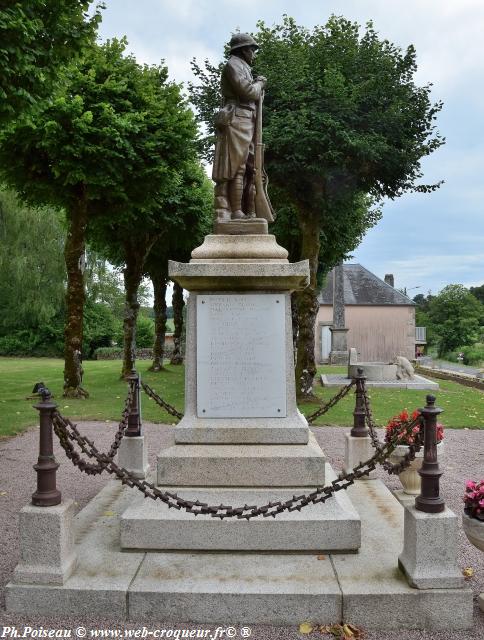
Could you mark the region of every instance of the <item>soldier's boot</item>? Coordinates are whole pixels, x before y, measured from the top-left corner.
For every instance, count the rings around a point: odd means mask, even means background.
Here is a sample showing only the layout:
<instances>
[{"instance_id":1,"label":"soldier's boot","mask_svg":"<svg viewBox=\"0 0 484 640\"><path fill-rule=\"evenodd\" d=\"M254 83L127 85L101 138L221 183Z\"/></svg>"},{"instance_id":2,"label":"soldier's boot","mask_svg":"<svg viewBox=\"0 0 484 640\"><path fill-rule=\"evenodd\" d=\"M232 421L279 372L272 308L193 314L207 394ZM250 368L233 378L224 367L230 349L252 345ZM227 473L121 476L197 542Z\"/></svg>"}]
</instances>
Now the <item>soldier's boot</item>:
<instances>
[{"instance_id":1,"label":"soldier's boot","mask_svg":"<svg viewBox=\"0 0 484 640\"><path fill-rule=\"evenodd\" d=\"M243 171L239 171L233 179L229 182L228 189L228 194L232 212L231 215L231 219L242 219L246 217L242 210L242 200L244 185L244 175Z\"/></svg>"},{"instance_id":2,"label":"soldier's boot","mask_svg":"<svg viewBox=\"0 0 484 640\"><path fill-rule=\"evenodd\" d=\"M228 194L228 182L222 182L216 183L214 190L214 206L216 219L219 221L231 221L231 207L229 203Z\"/></svg>"}]
</instances>

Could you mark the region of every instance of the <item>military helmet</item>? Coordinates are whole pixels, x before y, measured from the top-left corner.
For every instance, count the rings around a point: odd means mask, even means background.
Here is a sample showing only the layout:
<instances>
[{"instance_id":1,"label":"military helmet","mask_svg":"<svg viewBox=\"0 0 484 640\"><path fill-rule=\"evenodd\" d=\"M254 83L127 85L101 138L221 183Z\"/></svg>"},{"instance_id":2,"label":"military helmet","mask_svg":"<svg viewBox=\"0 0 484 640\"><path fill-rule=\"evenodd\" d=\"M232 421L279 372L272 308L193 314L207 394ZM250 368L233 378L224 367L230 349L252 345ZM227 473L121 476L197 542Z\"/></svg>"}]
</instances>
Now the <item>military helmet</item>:
<instances>
[{"instance_id":1,"label":"military helmet","mask_svg":"<svg viewBox=\"0 0 484 640\"><path fill-rule=\"evenodd\" d=\"M242 33L235 33L232 37L229 43L231 53L238 48L247 47L245 46L253 47L257 49L260 47L250 34Z\"/></svg>"}]
</instances>

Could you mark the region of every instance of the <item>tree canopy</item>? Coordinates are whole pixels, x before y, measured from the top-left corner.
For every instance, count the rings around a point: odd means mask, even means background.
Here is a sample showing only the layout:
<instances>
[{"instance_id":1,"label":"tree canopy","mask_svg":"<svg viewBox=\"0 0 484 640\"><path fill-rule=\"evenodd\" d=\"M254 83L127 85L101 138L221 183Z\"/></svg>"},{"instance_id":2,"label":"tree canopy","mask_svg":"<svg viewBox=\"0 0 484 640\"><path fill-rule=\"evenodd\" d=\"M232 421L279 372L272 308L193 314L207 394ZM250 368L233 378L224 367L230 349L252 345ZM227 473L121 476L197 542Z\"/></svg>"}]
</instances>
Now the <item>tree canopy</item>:
<instances>
[{"instance_id":1,"label":"tree canopy","mask_svg":"<svg viewBox=\"0 0 484 640\"><path fill-rule=\"evenodd\" d=\"M467 345L477 342L479 335L479 326L484 320L484 305L477 300L462 284L450 284L443 288L438 295L434 296L429 303L428 316L432 327L437 337L438 353L440 357L446 353Z\"/></svg>"},{"instance_id":2,"label":"tree canopy","mask_svg":"<svg viewBox=\"0 0 484 640\"><path fill-rule=\"evenodd\" d=\"M87 12L92 0L25 0L14 2L3 0L0 4L0 128L27 110L31 110L38 100L49 97L61 67L94 41L96 28L101 18L100 11L101 7L97 7L93 15L89 19Z\"/></svg>"},{"instance_id":3,"label":"tree canopy","mask_svg":"<svg viewBox=\"0 0 484 640\"><path fill-rule=\"evenodd\" d=\"M82 58L66 68L64 79L51 99L43 102L33 117L27 117L16 122L4 135L0 150L0 169L7 183L15 188L26 201L36 204L48 202L65 208L68 224L67 239L64 252L68 277L65 358L65 394L76 396L80 394L74 354L82 342L82 323L84 298L83 261L87 225L94 219L106 218L112 225L130 222L134 231L139 230L137 215L142 211L149 222L151 207L160 193L171 186L173 165L180 164L190 152L190 143L196 133L192 114L184 104L178 85L168 82L166 66L140 66L133 57L125 54L126 42L123 38L87 48Z\"/></svg>"},{"instance_id":4,"label":"tree canopy","mask_svg":"<svg viewBox=\"0 0 484 640\"><path fill-rule=\"evenodd\" d=\"M13 191L0 190L0 296L2 312L0 318L0 334L18 329L34 329L51 321L62 309L65 292L65 269L62 255L65 237L65 231L61 212L48 207L30 208L21 204Z\"/></svg>"}]
</instances>

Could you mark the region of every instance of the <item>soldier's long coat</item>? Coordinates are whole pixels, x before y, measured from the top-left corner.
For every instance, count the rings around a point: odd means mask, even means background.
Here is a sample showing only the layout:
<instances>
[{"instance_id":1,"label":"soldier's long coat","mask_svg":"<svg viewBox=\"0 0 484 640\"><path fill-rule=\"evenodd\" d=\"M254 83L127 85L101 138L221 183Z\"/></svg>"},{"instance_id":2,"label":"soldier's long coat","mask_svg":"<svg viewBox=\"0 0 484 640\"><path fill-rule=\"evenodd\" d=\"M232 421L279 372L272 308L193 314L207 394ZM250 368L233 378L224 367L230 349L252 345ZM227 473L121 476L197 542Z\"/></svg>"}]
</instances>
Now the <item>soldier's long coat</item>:
<instances>
[{"instance_id":1,"label":"soldier's long coat","mask_svg":"<svg viewBox=\"0 0 484 640\"><path fill-rule=\"evenodd\" d=\"M214 181L221 182L233 179L239 170L243 168L249 162L253 162L255 125L257 104L261 94L261 84L254 82L250 67L245 61L236 56L231 55L223 70L221 84L225 114L229 122L217 130L217 137L212 176Z\"/></svg>"}]
</instances>

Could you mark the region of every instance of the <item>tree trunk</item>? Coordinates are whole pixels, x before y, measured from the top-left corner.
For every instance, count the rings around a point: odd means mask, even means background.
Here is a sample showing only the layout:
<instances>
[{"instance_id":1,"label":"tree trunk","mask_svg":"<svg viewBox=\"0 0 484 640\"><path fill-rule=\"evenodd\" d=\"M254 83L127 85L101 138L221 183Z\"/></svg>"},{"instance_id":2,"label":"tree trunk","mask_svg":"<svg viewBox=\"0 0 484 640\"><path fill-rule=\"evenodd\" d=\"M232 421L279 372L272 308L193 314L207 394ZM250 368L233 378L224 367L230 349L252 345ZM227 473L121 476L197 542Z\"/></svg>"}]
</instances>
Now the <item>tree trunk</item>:
<instances>
[{"instance_id":1,"label":"tree trunk","mask_svg":"<svg viewBox=\"0 0 484 640\"><path fill-rule=\"evenodd\" d=\"M87 210L87 199L84 185L82 185L76 202L68 213L68 230L64 252L67 275L66 308L66 321L64 333L65 340L64 347L64 386L63 397L74 398L86 398L89 394L82 387L82 372L81 360L83 329L83 314L85 298L84 279L83 273L84 267L85 239L88 215Z\"/></svg>"},{"instance_id":2,"label":"tree trunk","mask_svg":"<svg viewBox=\"0 0 484 640\"><path fill-rule=\"evenodd\" d=\"M142 241L134 242L128 241L124 243L125 259L126 266L123 271L125 291L125 308L123 324L124 334L124 353L121 377L124 378L129 375L135 366L136 354L136 326L139 309L138 296L137 298L138 291L144 272L144 264L147 256L156 238L152 239L146 237Z\"/></svg>"},{"instance_id":3,"label":"tree trunk","mask_svg":"<svg viewBox=\"0 0 484 640\"><path fill-rule=\"evenodd\" d=\"M312 387L316 372L315 353L315 323L319 305L317 299L317 275L320 246L320 234L319 213L299 210L299 222L301 230L301 259L309 259L310 283L306 289L296 292L296 297L298 309L299 329L297 348L296 376L296 390L298 399L310 399L314 398Z\"/></svg>"},{"instance_id":4,"label":"tree trunk","mask_svg":"<svg viewBox=\"0 0 484 640\"><path fill-rule=\"evenodd\" d=\"M163 359L165 343L166 327L167 314L166 295L168 278L164 275L160 275L154 272L149 274L153 285L154 295L155 336L153 348L153 362L150 371L158 372L163 369Z\"/></svg>"},{"instance_id":5,"label":"tree trunk","mask_svg":"<svg viewBox=\"0 0 484 640\"><path fill-rule=\"evenodd\" d=\"M174 325L174 336L173 334L174 348L170 362L171 364L178 365L183 363L182 349L181 347L183 328L183 311L184 305L183 292L183 288L175 282L174 285L172 300Z\"/></svg>"}]
</instances>

